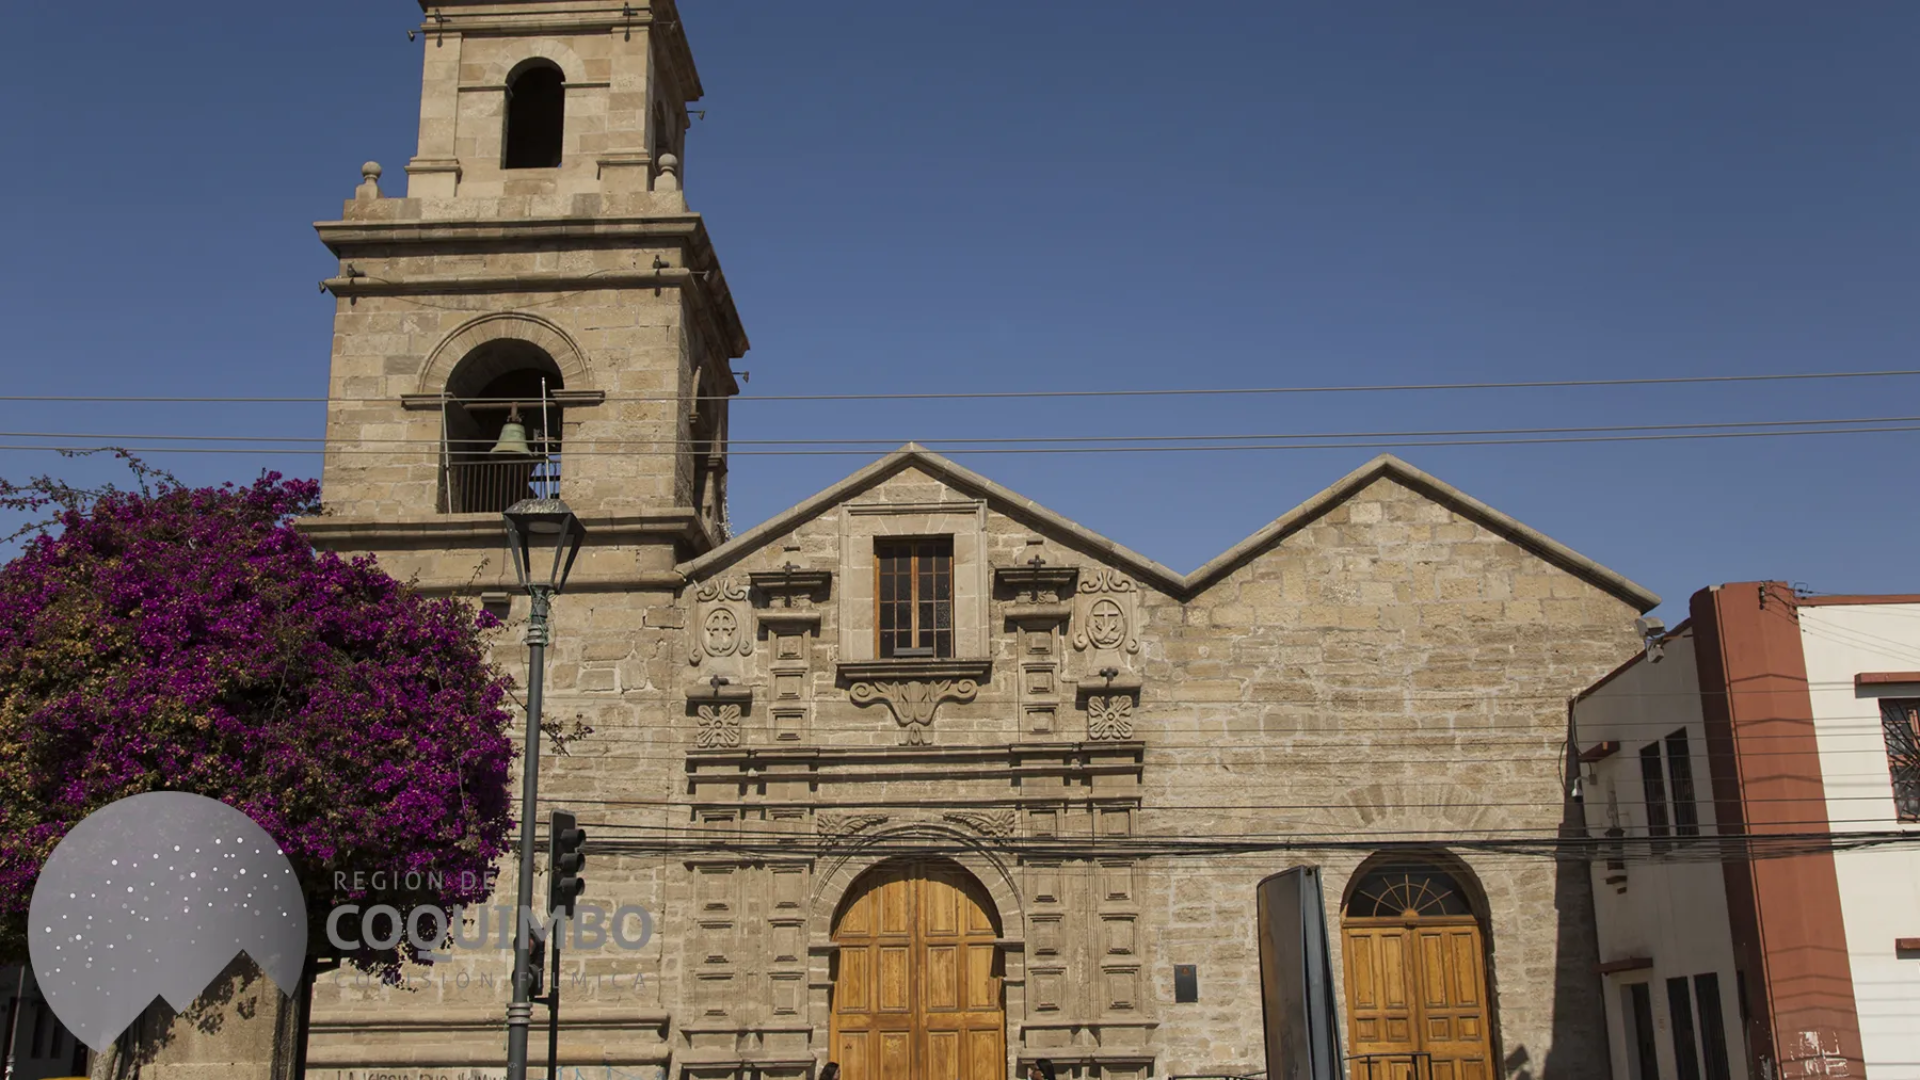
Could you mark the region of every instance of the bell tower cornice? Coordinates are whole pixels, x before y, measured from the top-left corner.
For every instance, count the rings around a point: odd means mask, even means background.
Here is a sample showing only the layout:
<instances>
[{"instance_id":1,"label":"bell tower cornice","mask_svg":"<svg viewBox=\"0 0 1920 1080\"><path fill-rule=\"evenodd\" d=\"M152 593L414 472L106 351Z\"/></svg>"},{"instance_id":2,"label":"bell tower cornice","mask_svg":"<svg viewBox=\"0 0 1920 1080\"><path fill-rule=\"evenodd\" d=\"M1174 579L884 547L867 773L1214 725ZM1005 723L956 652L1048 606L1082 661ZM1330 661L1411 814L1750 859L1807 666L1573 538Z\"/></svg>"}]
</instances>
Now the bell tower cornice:
<instances>
[{"instance_id":1,"label":"bell tower cornice","mask_svg":"<svg viewBox=\"0 0 1920 1080\"><path fill-rule=\"evenodd\" d=\"M608 288L683 289L733 357L745 355L750 343L703 219L698 214L616 217L595 216L461 220L408 217L419 200L384 200L347 204L353 218L314 224L322 241L343 264L340 273L321 284L336 297L545 292ZM553 243L602 252L595 265L574 269L520 270L510 273L436 273L422 269L419 254L521 250ZM721 365L719 378L728 394L740 392L731 372ZM368 216L383 211L386 219Z\"/></svg>"}]
</instances>

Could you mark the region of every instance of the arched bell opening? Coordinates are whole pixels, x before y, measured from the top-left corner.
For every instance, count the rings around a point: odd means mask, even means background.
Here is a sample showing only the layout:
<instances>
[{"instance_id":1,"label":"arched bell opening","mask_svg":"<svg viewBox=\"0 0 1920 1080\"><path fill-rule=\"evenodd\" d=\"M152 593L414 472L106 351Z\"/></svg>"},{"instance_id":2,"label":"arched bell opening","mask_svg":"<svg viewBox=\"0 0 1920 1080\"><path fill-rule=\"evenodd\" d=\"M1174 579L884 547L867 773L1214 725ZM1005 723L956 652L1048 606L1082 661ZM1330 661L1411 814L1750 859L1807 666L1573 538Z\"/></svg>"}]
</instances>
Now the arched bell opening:
<instances>
[{"instance_id":1,"label":"arched bell opening","mask_svg":"<svg viewBox=\"0 0 1920 1080\"><path fill-rule=\"evenodd\" d=\"M448 513L497 513L528 497L560 497L560 455L564 416L554 396L564 388L564 375L550 354L530 341L503 338L486 342L472 349L455 367L447 381L444 413L444 500Z\"/></svg>"},{"instance_id":2,"label":"arched bell opening","mask_svg":"<svg viewBox=\"0 0 1920 1080\"><path fill-rule=\"evenodd\" d=\"M868 870L847 891L834 917L829 1059L840 1063L842 1080L930 1080L941 1077L1006 1076L1005 959L999 946L1001 923L988 888L957 862L942 858L890 859Z\"/></svg>"},{"instance_id":3,"label":"arched bell opening","mask_svg":"<svg viewBox=\"0 0 1920 1080\"><path fill-rule=\"evenodd\" d=\"M1441 852L1418 855L1382 854L1365 861L1350 879L1342 905L1342 946L1351 1076L1493 1076L1500 1058L1492 1008L1486 900L1477 880L1464 863Z\"/></svg>"},{"instance_id":4,"label":"arched bell opening","mask_svg":"<svg viewBox=\"0 0 1920 1080\"><path fill-rule=\"evenodd\" d=\"M504 169L552 168L562 164L565 117L565 77L559 66L543 58L525 61L511 73L507 79L503 163Z\"/></svg>"}]
</instances>

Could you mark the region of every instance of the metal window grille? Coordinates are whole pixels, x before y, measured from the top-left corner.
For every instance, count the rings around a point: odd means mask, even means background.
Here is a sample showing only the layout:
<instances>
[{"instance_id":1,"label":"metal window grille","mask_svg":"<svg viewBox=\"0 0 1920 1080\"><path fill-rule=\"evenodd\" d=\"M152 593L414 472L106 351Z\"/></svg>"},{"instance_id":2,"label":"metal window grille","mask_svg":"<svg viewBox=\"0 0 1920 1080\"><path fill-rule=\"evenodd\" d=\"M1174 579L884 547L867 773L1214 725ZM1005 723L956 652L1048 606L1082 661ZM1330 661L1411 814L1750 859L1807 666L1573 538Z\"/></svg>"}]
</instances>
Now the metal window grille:
<instances>
[{"instance_id":1,"label":"metal window grille","mask_svg":"<svg viewBox=\"0 0 1920 1080\"><path fill-rule=\"evenodd\" d=\"M1881 699L1882 722L1897 817L1900 822L1920 821L1920 699Z\"/></svg>"}]
</instances>

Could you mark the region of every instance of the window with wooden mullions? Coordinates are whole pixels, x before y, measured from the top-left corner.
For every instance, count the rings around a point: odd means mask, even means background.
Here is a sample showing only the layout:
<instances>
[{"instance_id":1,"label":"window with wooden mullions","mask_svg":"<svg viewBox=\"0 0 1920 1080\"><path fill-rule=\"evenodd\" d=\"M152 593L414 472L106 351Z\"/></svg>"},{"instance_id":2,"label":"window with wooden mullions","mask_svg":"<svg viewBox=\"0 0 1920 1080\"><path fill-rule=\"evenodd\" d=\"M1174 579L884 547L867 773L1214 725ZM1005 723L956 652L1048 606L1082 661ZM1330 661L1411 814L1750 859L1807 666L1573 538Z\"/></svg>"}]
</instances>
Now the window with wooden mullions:
<instances>
[{"instance_id":1,"label":"window with wooden mullions","mask_svg":"<svg viewBox=\"0 0 1920 1080\"><path fill-rule=\"evenodd\" d=\"M949 658L953 656L953 547L951 538L884 541L876 545L878 654L879 658Z\"/></svg>"}]
</instances>

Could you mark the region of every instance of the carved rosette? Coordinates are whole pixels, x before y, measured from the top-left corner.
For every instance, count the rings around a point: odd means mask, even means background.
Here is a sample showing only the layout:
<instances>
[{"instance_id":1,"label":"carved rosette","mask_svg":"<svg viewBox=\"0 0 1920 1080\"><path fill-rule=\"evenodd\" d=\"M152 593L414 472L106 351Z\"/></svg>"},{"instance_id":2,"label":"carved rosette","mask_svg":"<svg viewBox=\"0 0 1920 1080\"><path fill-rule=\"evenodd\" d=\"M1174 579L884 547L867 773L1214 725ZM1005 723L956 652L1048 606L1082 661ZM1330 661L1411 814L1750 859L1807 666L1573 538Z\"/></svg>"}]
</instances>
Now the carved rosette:
<instances>
[{"instance_id":1,"label":"carved rosette","mask_svg":"<svg viewBox=\"0 0 1920 1080\"><path fill-rule=\"evenodd\" d=\"M925 681L857 681L852 684L848 695L855 704L863 707L879 702L886 704L903 730L901 745L925 745L928 741L927 733L939 705L949 701L964 703L973 700L978 690L978 683L970 679Z\"/></svg>"},{"instance_id":2,"label":"carved rosette","mask_svg":"<svg viewBox=\"0 0 1920 1080\"><path fill-rule=\"evenodd\" d=\"M749 591L746 582L733 578L723 578L699 584L696 589L696 598L699 602L693 644L689 651L689 662L698 667L706 657L721 658L750 655L753 650L753 633L747 606Z\"/></svg>"},{"instance_id":3,"label":"carved rosette","mask_svg":"<svg viewBox=\"0 0 1920 1080\"><path fill-rule=\"evenodd\" d=\"M730 703L718 705L702 705L698 707L699 728L695 744L702 749L727 748L737 747L741 741L741 706Z\"/></svg>"},{"instance_id":4,"label":"carved rosette","mask_svg":"<svg viewBox=\"0 0 1920 1080\"><path fill-rule=\"evenodd\" d=\"M1075 649L1138 653L1140 646L1135 633L1137 584L1113 569L1101 567L1081 576L1077 587L1080 599L1076 613L1077 627L1072 638Z\"/></svg>"},{"instance_id":5,"label":"carved rosette","mask_svg":"<svg viewBox=\"0 0 1920 1080\"><path fill-rule=\"evenodd\" d=\"M1133 701L1130 696L1116 695L1107 696L1095 695L1087 697L1087 717L1089 737L1094 740L1120 740L1132 738L1133 730Z\"/></svg>"}]
</instances>

